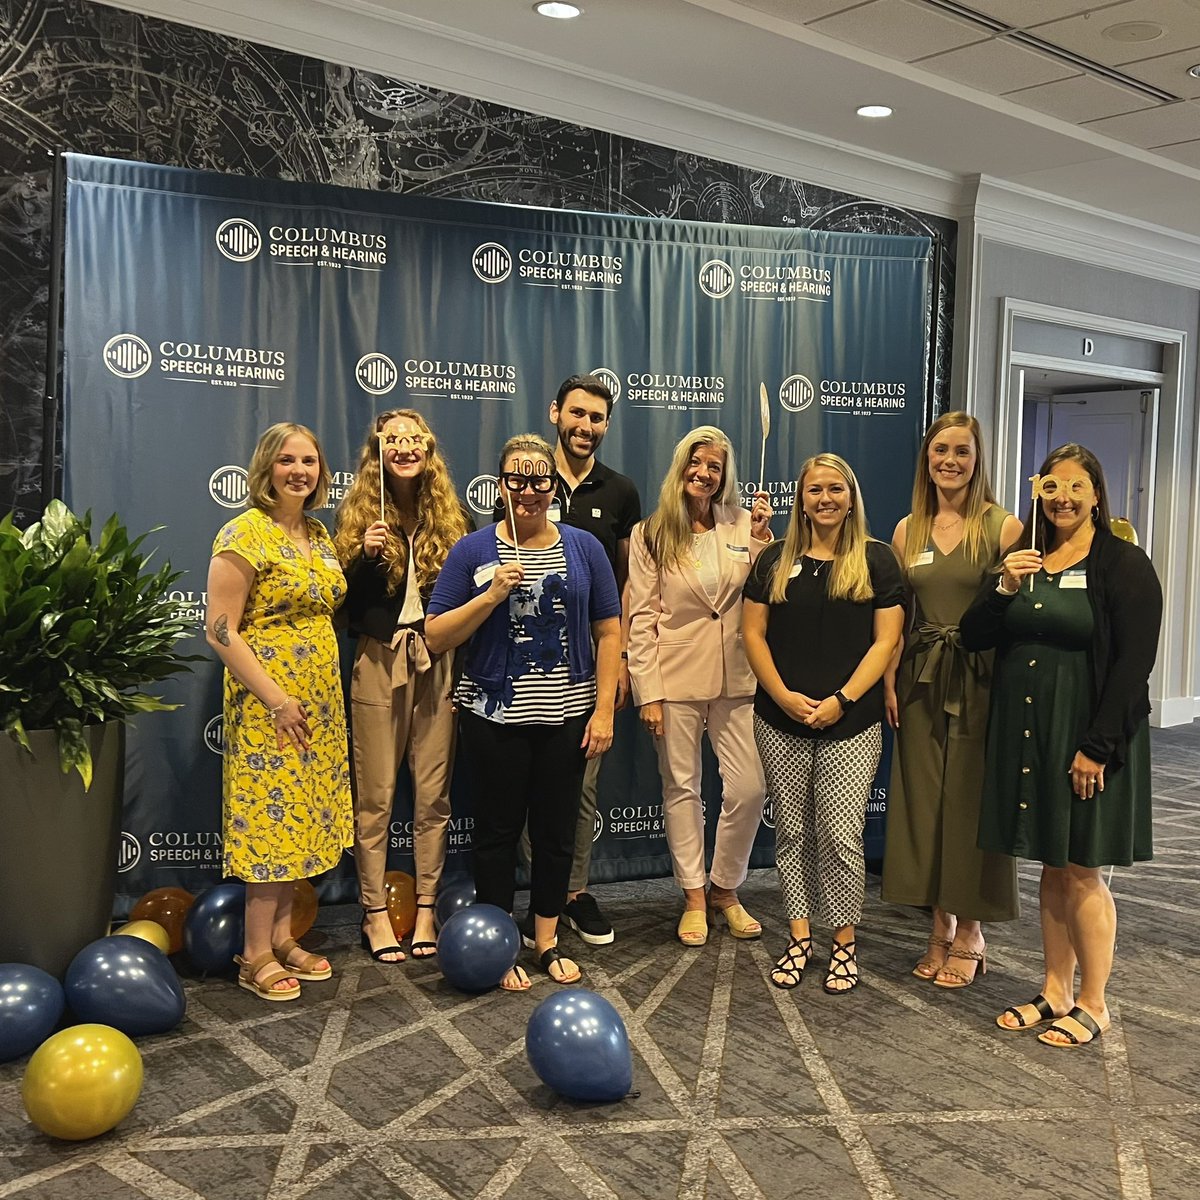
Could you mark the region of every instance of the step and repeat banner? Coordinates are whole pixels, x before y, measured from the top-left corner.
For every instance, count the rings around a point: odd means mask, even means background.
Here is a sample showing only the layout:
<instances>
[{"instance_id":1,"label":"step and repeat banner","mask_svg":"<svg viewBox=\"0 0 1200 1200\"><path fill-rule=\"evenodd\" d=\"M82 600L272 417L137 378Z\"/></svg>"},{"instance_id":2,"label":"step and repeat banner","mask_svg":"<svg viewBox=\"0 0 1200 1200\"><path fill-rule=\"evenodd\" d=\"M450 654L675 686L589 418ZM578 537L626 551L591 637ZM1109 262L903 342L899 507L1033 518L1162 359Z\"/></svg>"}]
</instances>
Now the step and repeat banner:
<instances>
[{"instance_id":1,"label":"step and repeat banner","mask_svg":"<svg viewBox=\"0 0 1200 1200\"><path fill-rule=\"evenodd\" d=\"M531 430L552 436L547 406L567 374L592 371L607 380L617 400L599 458L635 479L648 513L677 439L698 424L716 424L730 436L746 502L759 487L772 495L780 537L793 502L796 468L811 453L833 449L856 467L874 534L886 538L908 507L912 465L922 429L928 324L929 240L706 224L449 201L238 177L73 155L68 157L64 386L66 501L103 519L115 510L135 534L161 525L149 541L185 575L172 596L194 627L182 651L204 654L205 583L213 535L245 502L248 459L261 431L275 421L296 420L316 430L335 475L329 508L317 514L331 526L375 413L394 406L418 408L436 431L463 498L481 522L491 519L498 449L509 435ZM156 886L202 889L220 878L221 667L214 657L161 690L180 710L138 717L130 731L120 890L123 903ZM669 874L654 750L632 713L625 712L601 775L593 880ZM468 767L456 773L448 871L466 871L475 791ZM393 814L390 866L411 871L411 800L403 771ZM869 807L868 857L878 857L888 774L885 760ZM327 901L354 897L353 859L319 883ZM719 806L720 779L706 750L705 795L710 838ZM773 863L773 820L768 799L752 863ZM770 436L761 480L760 383L770 400Z\"/></svg>"}]
</instances>

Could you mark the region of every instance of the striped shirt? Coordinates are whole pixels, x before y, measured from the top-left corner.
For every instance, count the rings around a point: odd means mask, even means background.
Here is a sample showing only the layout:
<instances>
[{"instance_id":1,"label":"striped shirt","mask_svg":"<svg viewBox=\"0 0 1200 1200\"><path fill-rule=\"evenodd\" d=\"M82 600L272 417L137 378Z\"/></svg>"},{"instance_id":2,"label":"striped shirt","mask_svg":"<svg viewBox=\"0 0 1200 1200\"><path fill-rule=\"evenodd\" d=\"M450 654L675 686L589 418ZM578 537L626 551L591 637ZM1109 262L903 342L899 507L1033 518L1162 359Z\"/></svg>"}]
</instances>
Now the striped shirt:
<instances>
[{"instance_id":1,"label":"striped shirt","mask_svg":"<svg viewBox=\"0 0 1200 1200\"><path fill-rule=\"evenodd\" d=\"M485 719L502 724L561 724L564 720L585 714L596 705L595 678L572 684L569 679L566 602L569 580L561 537L552 546L542 549L521 548L520 561L525 573L524 583L509 594L509 639L505 685L500 693L487 692L464 674L455 690L455 699L463 709ZM498 556L502 565L518 560L514 547L497 537Z\"/></svg>"}]
</instances>

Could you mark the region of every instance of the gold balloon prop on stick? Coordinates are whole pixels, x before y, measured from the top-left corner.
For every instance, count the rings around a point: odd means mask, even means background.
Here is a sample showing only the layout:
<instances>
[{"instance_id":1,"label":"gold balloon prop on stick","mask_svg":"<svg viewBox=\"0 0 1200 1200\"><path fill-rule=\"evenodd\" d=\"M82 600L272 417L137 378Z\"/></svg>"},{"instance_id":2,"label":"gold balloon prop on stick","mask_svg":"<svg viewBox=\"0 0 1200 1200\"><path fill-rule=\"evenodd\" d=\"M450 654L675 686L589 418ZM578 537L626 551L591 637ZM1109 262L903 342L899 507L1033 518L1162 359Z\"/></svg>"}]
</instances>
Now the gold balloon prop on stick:
<instances>
[{"instance_id":1,"label":"gold balloon prop on stick","mask_svg":"<svg viewBox=\"0 0 1200 1200\"><path fill-rule=\"evenodd\" d=\"M85 1140L110 1131L131 1111L142 1089L143 1064L135 1044L123 1033L106 1025L86 1024L69 1028L50 1037L34 1052L28 1064L22 1084L22 1099L31 1123L48 1135L65 1140Z\"/></svg>"}]
</instances>

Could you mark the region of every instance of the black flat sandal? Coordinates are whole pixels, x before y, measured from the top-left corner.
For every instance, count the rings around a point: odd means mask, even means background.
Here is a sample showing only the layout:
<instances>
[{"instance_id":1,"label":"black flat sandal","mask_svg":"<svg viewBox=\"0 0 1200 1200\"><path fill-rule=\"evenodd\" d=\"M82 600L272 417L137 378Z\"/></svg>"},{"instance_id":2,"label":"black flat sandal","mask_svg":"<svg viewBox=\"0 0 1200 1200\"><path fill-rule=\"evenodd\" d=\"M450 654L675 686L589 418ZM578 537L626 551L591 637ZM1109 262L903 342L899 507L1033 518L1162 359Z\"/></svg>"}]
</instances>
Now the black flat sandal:
<instances>
[{"instance_id":1,"label":"black flat sandal","mask_svg":"<svg viewBox=\"0 0 1200 1200\"><path fill-rule=\"evenodd\" d=\"M404 953L401 947L395 944L377 949L372 949L367 932L360 925L360 940L362 948L368 952L375 961L387 965L398 965L405 960ZM387 911L386 906L375 908L363 908L363 921L369 915ZM402 956L397 959L385 959L383 955L398 953Z\"/></svg>"},{"instance_id":2,"label":"black flat sandal","mask_svg":"<svg viewBox=\"0 0 1200 1200\"><path fill-rule=\"evenodd\" d=\"M769 975L772 985L783 990L792 990L800 984L806 967L813 954L813 945L811 935L801 938L790 938L784 953L776 962ZM786 976L783 980L775 978L776 974Z\"/></svg>"},{"instance_id":3,"label":"black flat sandal","mask_svg":"<svg viewBox=\"0 0 1200 1200\"><path fill-rule=\"evenodd\" d=\"M823 985L824 992L833 995L842 995L854 990L859 984L860 978L857 972L856 941L852 939L847 942L833 942L830 963ZM833 986L837 980L850 980L849 985L844 987Z\"/></svg>"},{"instance_id":4,"label":"black flat sandal","mask_svg":"<svg viewBox=\"0 0 1200 1200\"><path fill-rule=\"evenodd\" d=\"M428 941L412 941L410 948L410 952L413 958L419 960L435 957L437 952L436 942ZM436 906L432 903L419 903L415 906L420 909L434 910Z\"/></svg>"},{"instance_id":5,"label":"black flat sandal","mask_svg":"<svg viewBox=\"0 0 1200 1200\"><path fill-rule=\"evenodd\" d=\"M557 977L552 973L551 968L554 963L562 961L564 957L556 946L551 946L538 957L539 964L549 977L558 984L566 985L578 982L581 978L581 971L577 969L573 976L561 978Z\"/></svg>"}]
</instances>

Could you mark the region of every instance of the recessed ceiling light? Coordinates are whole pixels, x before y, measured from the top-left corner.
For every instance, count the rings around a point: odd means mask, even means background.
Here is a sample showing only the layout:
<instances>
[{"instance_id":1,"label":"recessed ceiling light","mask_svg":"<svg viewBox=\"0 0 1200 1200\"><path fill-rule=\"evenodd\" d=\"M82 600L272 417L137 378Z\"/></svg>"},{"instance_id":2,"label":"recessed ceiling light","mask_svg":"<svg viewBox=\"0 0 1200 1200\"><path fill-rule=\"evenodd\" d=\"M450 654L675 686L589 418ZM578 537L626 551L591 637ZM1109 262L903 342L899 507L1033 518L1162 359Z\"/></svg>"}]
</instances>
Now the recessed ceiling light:
<instances>
[{"instance_id":1,"label":"recessed ceiling light","mask_svg":"<svg viewBox=\"0 0 1200 1200\"><path fill-rule=\"evenodd\" d=\"M543 16L556 19L570 19L580 16L583 10L575 4L557 2L547 2L534 4L534 11Z\"/></svg>"},{"instance_id":2,"label":"recessed ceiling light","mask_svg":"<svg viewBox=\"0 0 1200 1200\"><path fill-rule=\"evenodd\" d=\"M876 119L890 117L894 111L890 106L871 104L859 107L855 113L861 117Z\"/></svg>"},{"instance_id":3,"label":"recessed ceiling light","mask_svg":"<svg viewBox=\"0 0 1200 1200\"><path fill-rule=\"evenodd\" d=\"M1195 78L1200 78L1200 64L1196 64L1186 70L1188 75Z\"/></svg>"}]
</instances>

